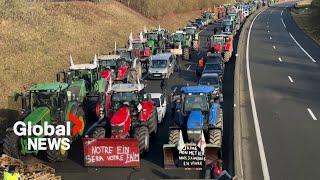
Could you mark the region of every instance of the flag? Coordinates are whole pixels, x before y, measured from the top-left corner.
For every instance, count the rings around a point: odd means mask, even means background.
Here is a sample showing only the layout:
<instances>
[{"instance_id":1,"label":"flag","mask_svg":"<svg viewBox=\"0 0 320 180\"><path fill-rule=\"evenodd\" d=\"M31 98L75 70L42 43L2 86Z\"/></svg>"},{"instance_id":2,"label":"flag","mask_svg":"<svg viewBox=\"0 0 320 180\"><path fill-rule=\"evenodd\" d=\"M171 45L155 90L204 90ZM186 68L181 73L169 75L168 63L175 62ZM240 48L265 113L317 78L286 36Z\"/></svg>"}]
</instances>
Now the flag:
<instances>
[{"instance_id":1,"label":"flag","mask_svg":"<svg viewBox=\"0 0 320 180\"><path fill-rule=\"evenodd\" d=\"M199 141L197 146L201 149L202 152L204 153L206 145L205 139L203 131L201 133L201 137Z\"/></svg>"},{"instance_id":2,"label":"flag","mask_svg":"<svg viewBox=\"0 0 320 180\"><path fill-rule=\"evenodd\" d=\"M178 147L176 148L180 151L178 152L182 151L185 146L185 144L183 138L182 132L180 129L180 135L178 143Z\"/></svg>"}]
</instances>

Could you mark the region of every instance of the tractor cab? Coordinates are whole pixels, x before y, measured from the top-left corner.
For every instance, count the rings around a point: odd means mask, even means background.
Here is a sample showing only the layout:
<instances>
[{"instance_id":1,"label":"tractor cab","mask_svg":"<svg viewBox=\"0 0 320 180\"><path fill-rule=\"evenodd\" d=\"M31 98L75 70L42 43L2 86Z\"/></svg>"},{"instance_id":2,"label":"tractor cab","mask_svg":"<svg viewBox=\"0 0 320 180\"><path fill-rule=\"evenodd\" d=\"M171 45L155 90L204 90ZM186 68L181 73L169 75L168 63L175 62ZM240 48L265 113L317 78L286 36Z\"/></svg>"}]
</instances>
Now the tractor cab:
<instances>
[{"instance_id":1,"label":"tractor cab","mask_svg":"<svg viewBox=\"0 0 320 180\"><path fill-rule=\"evenodd\" d=\"M99 71L101 73L101 77L106 79L109 80L112 76L112 79L117 80L124 80L126 77L128 72L129 64L126 60L119 55L102 55L98 57Z\"/></svg>"},{"instance_id":2,"label":"tractor cab","mask_svg":"<svg viewBox=\"0 0 320 180\"><path fill-rule=\"evenodd\" d=\"M148 59L151 55L151 51L150 47L148 47L147 43L147 39L143 37L143 36L141 32L139 38L135 39L132 38L132 34L130 34L129 39L129 49L132 49L133 51L133 55L137 58L143 61L144 60Z\"/></svg>"},{"instance_id":3,"label":"tractor cab","mask_svg":"<svg viewBox=\"0 0 320 180\"><path fill-rule=\"evenodd\" d=\"M234 25L234 20L233 20L229 18L224 18L222 22L222 28L223 26L222 31L225 32L229 33L233 33L235 32Z\"/></svg>"}]
</instances>

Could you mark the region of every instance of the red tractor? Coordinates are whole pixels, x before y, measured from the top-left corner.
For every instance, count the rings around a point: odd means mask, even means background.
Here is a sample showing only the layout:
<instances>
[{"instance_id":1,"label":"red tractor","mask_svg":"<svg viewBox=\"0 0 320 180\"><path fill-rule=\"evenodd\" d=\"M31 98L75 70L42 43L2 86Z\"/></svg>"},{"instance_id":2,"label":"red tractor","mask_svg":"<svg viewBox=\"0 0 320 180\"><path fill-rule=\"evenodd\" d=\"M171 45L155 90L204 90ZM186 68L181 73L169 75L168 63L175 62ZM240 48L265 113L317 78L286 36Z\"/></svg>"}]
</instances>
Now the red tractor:
<instances>
[{"instance_id":1,"label":"red tractor","mask_svg":"<svg viewBox=\"0 0 320 180\"><path fill-rule=\"evenodd\" d=\"M123 58L120 57L120 55L102 55L98 57L99 68L99 72L100 72L102 77L105 78L109 79L109 76L111 76L113 80L121 81L125 81L127 77L129 67L129 63Z\"/></svg>"},{"instance_id":2,"label":"red tractor","mask_svg":"<svg viewBox=\"0 0 320 180\"><path fill-rule=\"evenodd\" d=\"M224 33L222 34L216 34L212 36L208 39L208 51L213 53L217 53L222 55L224 59L224 62L228 62L232 55L233 49L233 35L231 34Z\"/></svg>"},{"instance_id":3,"label":"red tractor","mask_svg":"<svg viewBox=\"0 0 320 180\"><path fill-rule=\"evenodd\" d=\"M139 36L139 38L135 39L132 38L132 33L130 34L129 39L129 49L132 49L133 51L133 55L137 58L139 59L142 64L147 65L149 61L150 56L152 55L151 48L147 46L147 39L143 37L142 31Z\"/></svg>"},{"instance_id":4,"label":"red tractor","mask_svg":"<svg viewBox=\"0 0 320 180\"><path fill-rule=\"evenodd\" d=\"M111 89L111 92L109 96L110 103L107 103L107 112L109 116L107 120L110 128L106 135L107 138L116 139L122 139L133 138L137 140L140 152L140 154L148 152L149 148L149 144L150 134L157 134L157 113L155 103L152 101L150 96L147 96L147 99L144 99L144 95L141 90L143 90L144 86L143 84L114 84Z\"/></svg>"}]
</instances>

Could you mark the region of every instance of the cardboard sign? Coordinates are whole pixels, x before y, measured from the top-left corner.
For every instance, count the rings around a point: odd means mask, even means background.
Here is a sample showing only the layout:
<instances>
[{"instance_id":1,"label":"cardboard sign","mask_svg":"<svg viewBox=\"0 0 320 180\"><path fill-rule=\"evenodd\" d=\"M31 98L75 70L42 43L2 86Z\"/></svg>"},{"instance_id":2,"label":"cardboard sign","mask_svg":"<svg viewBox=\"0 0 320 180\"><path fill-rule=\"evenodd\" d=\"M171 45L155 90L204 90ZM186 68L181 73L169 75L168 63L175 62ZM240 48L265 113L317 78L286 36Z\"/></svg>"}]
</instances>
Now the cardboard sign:
<instances>
[{"instance_id":1,"label":"cardboard sign","mask_svg":"<svg viewBox=\"0 0 320 180\"><path fill-rule=\"evenodd\" d=\"M200 151L202 150L196 146L187 145L180 151L179 152L178 157L179 163L179 167L196 169L200 169L204 167L205 165L205 157L204 152Z\"/></svg>"},{"instance_id":2,"label":"cardboard sign","mask_svg":"<svg viewBox=\"0 0 320 180\"><path fill-rule=\"evenodd\" d=\"M135 139L121 139L101 138L97 139L91 138L83 138L84 154L84 166L107 167L140 167L140 159L138 141Z\"/></svg>"}]
</instances>

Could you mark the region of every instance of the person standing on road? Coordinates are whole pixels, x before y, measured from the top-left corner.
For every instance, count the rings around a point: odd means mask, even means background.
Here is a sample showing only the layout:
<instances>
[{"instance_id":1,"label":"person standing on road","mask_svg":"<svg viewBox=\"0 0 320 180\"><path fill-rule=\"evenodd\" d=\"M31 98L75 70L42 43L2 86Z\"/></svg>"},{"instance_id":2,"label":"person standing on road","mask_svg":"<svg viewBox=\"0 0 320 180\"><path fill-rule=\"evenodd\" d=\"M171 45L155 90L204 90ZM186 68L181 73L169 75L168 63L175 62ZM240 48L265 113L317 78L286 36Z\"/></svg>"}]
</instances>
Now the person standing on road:
<instances>
[{"instance_id":1,"label":"person standing on road","mask_svg":"<svg viewBox=\"0 0 320 180\"><path fill-rule=\"evenodd\" d=\"M164 94L166 87L166 82L165 78L163 79L162 79L160 83L160 87L163 93L164 95L165 93Z\"/></svg>"}]
</instances>

